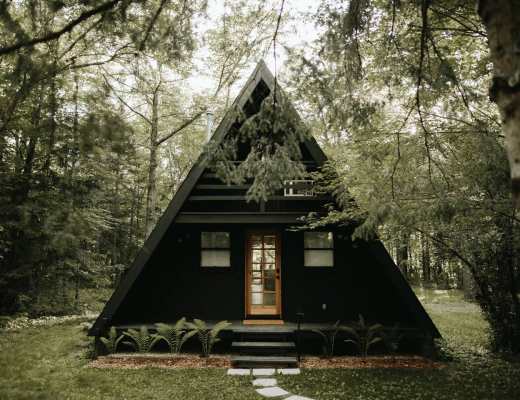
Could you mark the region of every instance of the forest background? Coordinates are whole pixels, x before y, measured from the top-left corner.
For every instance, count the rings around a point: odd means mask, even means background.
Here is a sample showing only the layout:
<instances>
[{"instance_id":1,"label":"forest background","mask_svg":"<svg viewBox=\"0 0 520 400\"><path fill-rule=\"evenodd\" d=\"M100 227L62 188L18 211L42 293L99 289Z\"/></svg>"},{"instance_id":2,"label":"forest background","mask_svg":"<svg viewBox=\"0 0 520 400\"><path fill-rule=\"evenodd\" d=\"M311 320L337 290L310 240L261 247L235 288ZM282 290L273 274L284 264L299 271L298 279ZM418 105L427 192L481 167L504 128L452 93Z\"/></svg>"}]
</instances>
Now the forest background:
<instances>
[{"instance_id":1,"label":"forest background","mask_svg":"<svg viewBox=\"0 0 520 400\"><path fill-rule=\"evenodd\" d=\"M518 221L513 205L505 137L507 127L489 91L493 76L490 30L470 1L322 1L310 6L306 2L222 1L113 0L109 1L1 1L0 13L0 314L61 315L78 312L82 307L81 289L115 287L200 152L206 140L206 110L211 110L217 123L232 101L243 80L260 59L267 58L277 78L332 161L329 166L339 173L327 182L339 201L349 205L352 197L360 207L346 207L310 224L361 222L354 237L363 241L379 234L406 278L413 284L442 289L461 288L480 305L490 327L493 350L520 352L520 316L518 248Z\"/></svg>"}]
</instances>

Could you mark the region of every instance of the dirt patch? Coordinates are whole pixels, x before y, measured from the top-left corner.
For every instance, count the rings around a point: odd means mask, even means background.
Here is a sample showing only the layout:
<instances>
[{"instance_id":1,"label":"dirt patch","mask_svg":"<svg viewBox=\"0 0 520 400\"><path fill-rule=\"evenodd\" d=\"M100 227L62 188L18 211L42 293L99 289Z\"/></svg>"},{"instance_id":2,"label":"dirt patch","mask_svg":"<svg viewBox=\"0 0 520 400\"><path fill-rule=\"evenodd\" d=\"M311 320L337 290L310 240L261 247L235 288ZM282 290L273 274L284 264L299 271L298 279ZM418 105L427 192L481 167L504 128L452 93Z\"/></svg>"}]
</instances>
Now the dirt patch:
<instances>
[{"instance_id":1,"label":"dirt patch","mask_svg":"<svg viewBox=\"0 0 520 400\"><path fill-rule=\"evenodd\" d=\"M186 355L117 355L103 356L89 363L89 367L98 368L121 368L136 369L149 367L170 368L230 368L231 364L229 356L216 355L206 358L201 357L197 355Z\"/></svg>"},{"instance_id":2,"label":"dirt patch","mask_svg":"<svg viewBox=\"0 0 520 400\"><path fill-rule=\"evenodd\" d=\"M303 357L300 363L300 367L305 368L389 368L411 368L422 369L439 368L443 367L443 364L433 361L423 357L415 356L399 356L395 357L387 356L382 356L380 357L368 357L364 358L360 357L335 357L326 359L317 357Z\"/></svg>"}]
</instances>

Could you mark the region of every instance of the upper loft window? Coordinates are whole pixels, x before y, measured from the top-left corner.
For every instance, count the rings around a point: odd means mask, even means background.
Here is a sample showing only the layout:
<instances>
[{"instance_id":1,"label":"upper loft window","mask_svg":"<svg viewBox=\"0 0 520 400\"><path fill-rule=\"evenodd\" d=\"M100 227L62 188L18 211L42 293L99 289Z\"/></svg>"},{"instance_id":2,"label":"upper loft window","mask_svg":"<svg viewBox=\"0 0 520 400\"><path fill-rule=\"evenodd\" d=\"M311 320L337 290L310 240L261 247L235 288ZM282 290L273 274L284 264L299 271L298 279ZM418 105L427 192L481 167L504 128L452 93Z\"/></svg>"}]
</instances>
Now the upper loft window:
<instances>
[{"instance_id":1,"label":"upper loft window","mask_svg":"<svg viewBox=\"0 0 520 400\"><path fill-rule=\"evenodd\" d=\"M309 267L334 267L334 241L332 232L304 232L304 266Z\"/></svg>"},{"instance_id":2,"label":"upper loft window","mask_svg":"<svg viewBox=\"0 0 520 400\"><path fill-rule=\"evenodd\" d=\"M201 232L201 267L231 267L230 258L230 232Z\"/></svg>"},{"instance_id":3,"label":"upper loft window","mask_svg":"<svg viewBox=\"0 0 520 400\"><path fill-rule=\"evenodd\" d=\"M307 196L311 197L314 196L313 185L313 180L285 180L284 183L284 196L290 197L293 196Z\"/></svg>"}]
</instances>

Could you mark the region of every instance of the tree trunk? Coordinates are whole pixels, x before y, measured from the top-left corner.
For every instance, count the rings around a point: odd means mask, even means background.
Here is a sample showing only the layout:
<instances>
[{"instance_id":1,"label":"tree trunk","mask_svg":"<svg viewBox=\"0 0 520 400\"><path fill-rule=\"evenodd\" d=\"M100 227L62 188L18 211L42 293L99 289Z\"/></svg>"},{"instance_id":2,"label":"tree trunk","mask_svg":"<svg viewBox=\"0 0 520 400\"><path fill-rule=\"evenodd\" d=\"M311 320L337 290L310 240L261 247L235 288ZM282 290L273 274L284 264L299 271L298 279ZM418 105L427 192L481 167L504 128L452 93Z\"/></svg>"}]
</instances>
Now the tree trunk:
<instances>
[{"instance_id":1,"label":"tree trunk","mask_svg":"<svg viewBox=\"0 0 520 400\"><path fill-rule=\"evenodd\" d=\"M487 30L491 59L493 63L493 81L490 91L490 98L498 105L503 121L503 130L505 137L507 152L510 165L513 196L516 208L520 206L520 50L520 2L516 0L479 0L478 5L478 12Z\"/></svg>"},{"instance_id":2,"label":"tree trunk","mask_svg":"<svg viewBox=\"0 0 520 400\"><path fill-rule=\"evenodd\" d=\"M399 240L398 245L396 249L397 255L396 253L397 264L399 268L407 280L409 279L409 242L410 234L402 230L399 234Z\"/></svg>"},{"instance_id":3,"label":"tree trunk","mask_svg":"<svg viewBox=\"0 0 520 400\"><path fill-rule=\"evenodd\" d=\"M56 127L57 129L56 117L58 104L57 103L57 99L56 76L51 79L49 94L50 98L49 129L47 147L47 152L44 163L43 167L43 171L46 175L50 174L55 142L56 140ZM56 65L54 65L54 69L56 69Z\"/></svg>"},{"instance_id":4,"label":"tree trunk","mask_svg":"<svg viewBox=\"0 0 520 400\"><path fill-rule=\"evenodd\" d=\"M159 91L155 90L152 103L152 115L150 131L150 149L148 175L147 190L145 216L145 225L146 235L148 236L153 229L155 221L155 217L156 199L157 195L156 190L156 178L158 162L158 153L159 145L157 140L158 138L158 122L159 118L158 114Z\"/></svg>"},{"instance_id":5,"label":"tree trunk","mask_svg":"<svg viewBox=\"0 0 520 400\"><path fill-rule=\"evenodd\" d=\"M431 281L431 268L430 247L430 243L427 236L421 233L421 260L422 278L423 284L429 284Z\"/></svg>"}]
</instances>

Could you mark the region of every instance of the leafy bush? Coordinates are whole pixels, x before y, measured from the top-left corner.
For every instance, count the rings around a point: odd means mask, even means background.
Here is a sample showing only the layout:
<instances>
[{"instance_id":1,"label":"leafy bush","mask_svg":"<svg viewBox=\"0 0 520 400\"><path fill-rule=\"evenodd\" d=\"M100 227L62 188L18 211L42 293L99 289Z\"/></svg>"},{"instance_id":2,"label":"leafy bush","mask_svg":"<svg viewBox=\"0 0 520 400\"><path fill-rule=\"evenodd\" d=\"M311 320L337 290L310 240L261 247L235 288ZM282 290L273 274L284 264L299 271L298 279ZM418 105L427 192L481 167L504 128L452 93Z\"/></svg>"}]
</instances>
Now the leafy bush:
<instances>
[{"instance_id":1,"label":"leafy bush","mask_svg":"<svg viewBox=\"0 0 520 400\"><path fill-rule=\"evenodd\" d=\"M186 327L186 318L183 317L177 321L174 325L172 325L161 323L156 324L157 333L157 337L166 341L169 347L171 353L175 354L179 353L183 345L189 338L193 336L197 333L195 330L187 331Z\"/></svg>"},{"instance_id":2,"label":"leafy bush","mask_svg":"<svg viewBox=\"0 0 520 400\"><path fill-rule=\"evenodd\" d=\"M332 329L328 330L322 330L314 329L311 331L318 334L323 338L322 349L322 353L325 358L331 358L334 354L335 343L336 337L339 331L344 330L344 327L340 326L340 321L338 320L332 327Z\"/></svg>"},{"instance_id":3,"label":"leafy bush","mask_svg":"<svg viewBox=\"0 0 520 400\"><path fill-rule=\"evenodd\" d=\"M124 335L117 335L117 332L115 327L111 327L109 331L108 337L100 337L100 341L104 346L108 353L112 353L116 352L118 343L124 338Z\"/></svg>"},{"instance_id":4,"label":"leafy bush","mask_svg":"<svg viewBox=\"0 0 520 400\"><path fill-rule=\"evenodd\" d=\"M345 327L342 329L353 337L344 341L347 343L351 343L356 346L363 357L366 357L370 348L375 344L382 341L382 334L383 326L380 324L367 325L362 315L359 315L359 321L356 323Z\"/></svg>"},{"instance_id":5,"label":"leafy bush","mask_svg":"<svg viewBox=\"0 0 520 400\"><path fill-rule=\"evenodd\" d=\"M231 324L226 321L221 321L215 324L213 328L209 328L204 321L198 319L194 319L193 322L186 322L187 327L192 330L187 333L192 336L196 334L201 344L202 350L201 356L208 357L212 350L214 344L220 340L218 337L220 331L224 329Z\"/></svg>"},{"instance_id":6,"label":"leafy bush","mask_svg":"<svg viewBox=\"0 0 520 400\"><path fill-rule=\"evenodd\" d=\"M162 338L157 335L151 335L148 331L147 327L143 325L139 331L134 329L129 329L122 334L132 340L128 341L122 342L134 348L137 352L142 353L149 352L155 344L155 343Z\"/></svg>"}]
</instances>

